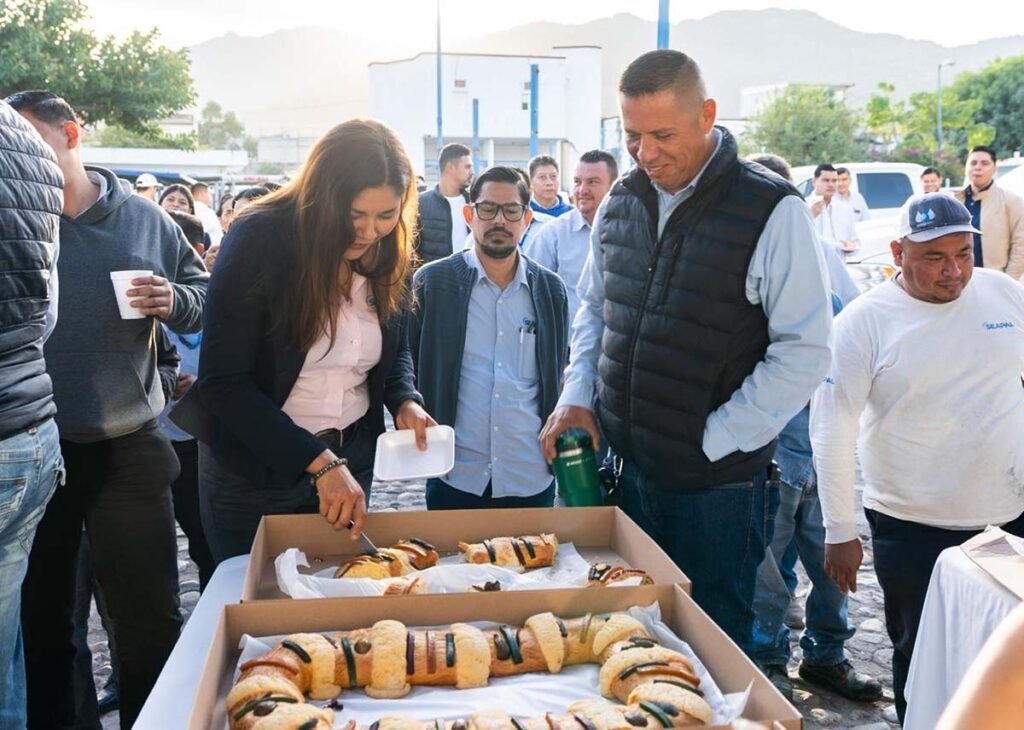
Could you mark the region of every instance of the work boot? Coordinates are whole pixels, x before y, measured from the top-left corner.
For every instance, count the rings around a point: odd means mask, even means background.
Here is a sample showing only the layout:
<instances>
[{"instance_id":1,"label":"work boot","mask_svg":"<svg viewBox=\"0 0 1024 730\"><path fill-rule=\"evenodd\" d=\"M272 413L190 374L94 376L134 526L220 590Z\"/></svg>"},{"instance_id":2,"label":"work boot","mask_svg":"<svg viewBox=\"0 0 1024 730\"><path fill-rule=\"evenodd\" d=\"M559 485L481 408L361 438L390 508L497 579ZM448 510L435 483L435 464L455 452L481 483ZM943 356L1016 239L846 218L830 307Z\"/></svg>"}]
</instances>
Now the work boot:
<instances>
[{"instance_id":1,"label":"work boot","mask_svg":"<svg viewBox=\"0 0 1024 730\"><path fill-rule=\"evenodd\" d=\"M829 689L850 700L858 702L872 702L882 698L882 687L879 681L856 671L848 659L838 664L829 666L811 665L805 662L801 662L798 671L800 677L808 683L822 688Z\"/></svg>"},{"instance_id":2,"label":"work boot","mask_svg":"<svg viewBox=\"0 0 1024 730\"><path fill-rule=\"evenodd\" d=\"M792 702L793 698L793 683L788 673L786 665L778 664L771 664L763 666L763 671L766 676L787 701Z\"/></svg>"}]
</instances>

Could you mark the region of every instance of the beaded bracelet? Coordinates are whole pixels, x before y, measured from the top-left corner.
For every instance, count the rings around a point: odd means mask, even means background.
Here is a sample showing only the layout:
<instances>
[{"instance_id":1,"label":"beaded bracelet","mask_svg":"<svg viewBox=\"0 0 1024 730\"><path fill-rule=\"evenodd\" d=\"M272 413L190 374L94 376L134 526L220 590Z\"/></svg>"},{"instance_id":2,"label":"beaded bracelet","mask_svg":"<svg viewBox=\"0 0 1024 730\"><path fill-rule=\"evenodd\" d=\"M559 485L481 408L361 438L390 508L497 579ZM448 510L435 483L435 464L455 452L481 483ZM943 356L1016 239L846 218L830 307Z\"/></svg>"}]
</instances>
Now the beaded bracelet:
<instances>
[{"instance_id":1,"label":"beaded bracelet","mask_svg":"<svg viewBox=\"0 0 1024 730\"><path fill-rule=\"evenodd\" d=\"M336 458L323 467L312 476L312 483L315 489L318 480L330 471L336 468L347 465L348 463L347 459L343 458Z\"/></svg>"}]
</instances>

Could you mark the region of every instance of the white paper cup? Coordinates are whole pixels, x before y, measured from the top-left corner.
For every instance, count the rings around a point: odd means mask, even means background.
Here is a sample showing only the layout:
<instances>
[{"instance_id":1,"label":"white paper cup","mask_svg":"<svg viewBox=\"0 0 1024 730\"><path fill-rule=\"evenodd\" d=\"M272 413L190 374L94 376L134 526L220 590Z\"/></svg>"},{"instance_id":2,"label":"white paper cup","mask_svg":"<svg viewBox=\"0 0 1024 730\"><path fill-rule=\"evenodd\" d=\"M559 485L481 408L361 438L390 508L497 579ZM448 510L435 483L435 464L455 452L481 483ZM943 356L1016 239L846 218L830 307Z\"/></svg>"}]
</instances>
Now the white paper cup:
<instances>
[{"instance_id":1,"label":"white paper cup","mask_svg":"<svg viewBox=\"0 0 1024 730\"><path fill-rule=\"evenodd\" d=\"M154 275L151 270L126 270L109 272L116 297L121 319L138 319L147 317L138 309L131 307L130 303L133 298L127 297L126 291L132 288L131 280Z\"/></svg>"}]
</instances>

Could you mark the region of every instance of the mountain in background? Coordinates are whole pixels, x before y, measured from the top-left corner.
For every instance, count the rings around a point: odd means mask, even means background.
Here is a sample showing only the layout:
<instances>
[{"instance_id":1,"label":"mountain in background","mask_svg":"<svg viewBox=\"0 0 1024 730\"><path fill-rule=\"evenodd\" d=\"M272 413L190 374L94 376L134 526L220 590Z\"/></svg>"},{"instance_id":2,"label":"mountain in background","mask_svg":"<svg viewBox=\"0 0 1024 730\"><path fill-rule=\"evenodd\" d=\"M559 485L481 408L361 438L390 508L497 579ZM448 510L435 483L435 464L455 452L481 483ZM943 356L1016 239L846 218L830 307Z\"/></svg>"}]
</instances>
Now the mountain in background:
<instances>
[{"instance_id":1,"label":"mountain in background","mask_svg":"<svg viewBox=\"0 0 1024 730\"><path fill-rule=\"evenodd\" d=\"M862 106L882 81L895 84L897 97L935 88L938 63L953 59L956 67L944 69L944 84L961 72L978 70L997 58L1024 54L1024 36L1000 38L952 48L896 35L853 31L805 10L724 11L700 20L683 21L672 26L671 46L692 55L701 65L723 118L739 118L742 88L779 83L853 84L848 96L851 105ZM242 118L250 133L316 135L339 120L368 113L368 63L393 60L433 50L433 32L424 32L420 47L401 46L331 30L299 27L256 38L228 34L191 48L192 70L201 105L213 99ZM452 44L443 51L549 56L554 46L595 45L603 47L603 115L617 115L617 78L632 59L654 46L656 24L625 13L579 25L534 23Z\"/></svg>"}]
</instances>

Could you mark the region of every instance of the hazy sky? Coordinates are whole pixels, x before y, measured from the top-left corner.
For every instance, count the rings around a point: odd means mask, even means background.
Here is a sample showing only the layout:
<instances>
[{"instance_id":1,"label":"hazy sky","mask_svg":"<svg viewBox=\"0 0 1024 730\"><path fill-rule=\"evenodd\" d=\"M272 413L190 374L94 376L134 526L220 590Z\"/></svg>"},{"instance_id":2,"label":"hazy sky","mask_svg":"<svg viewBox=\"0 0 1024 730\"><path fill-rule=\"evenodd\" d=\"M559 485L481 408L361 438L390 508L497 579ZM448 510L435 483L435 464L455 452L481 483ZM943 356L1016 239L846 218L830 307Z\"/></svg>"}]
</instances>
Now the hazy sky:
<instances>
[{"instance_id":1,"label":"hazy sky","mask_svg":"<svg viewBox=\"0 0 1024 730\"><path fill-rule=\"evenodd\" d=\"M99 32L120 35L137 28L159 27L167 45L191 45L230 31L245 35L262 35L279 29L305 25L336 28L351 33L372 37L387 36L397 43L431 47L435 0L239 0L233 3L204 0L87 0L93 16L92 26ZM903 3L892 0L774 0L722 0L701 4L686 0L672 0L671 22L704 17L715 11L774 7L811 10L839 24L859 31L892 33L949 46L965 44L996 36L1024 35L1024 3L990 3L974 17L964 0L938 0L922 3ZM449 40L457 40L537 20L579 23L625 11L652 20L657 17L658 0L508 0L441 0L444 33Z\"/></svg>"}]
</instances>

